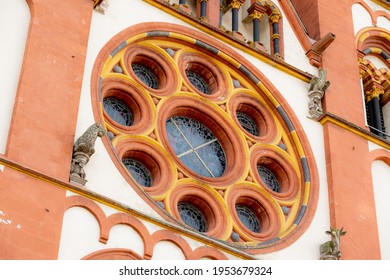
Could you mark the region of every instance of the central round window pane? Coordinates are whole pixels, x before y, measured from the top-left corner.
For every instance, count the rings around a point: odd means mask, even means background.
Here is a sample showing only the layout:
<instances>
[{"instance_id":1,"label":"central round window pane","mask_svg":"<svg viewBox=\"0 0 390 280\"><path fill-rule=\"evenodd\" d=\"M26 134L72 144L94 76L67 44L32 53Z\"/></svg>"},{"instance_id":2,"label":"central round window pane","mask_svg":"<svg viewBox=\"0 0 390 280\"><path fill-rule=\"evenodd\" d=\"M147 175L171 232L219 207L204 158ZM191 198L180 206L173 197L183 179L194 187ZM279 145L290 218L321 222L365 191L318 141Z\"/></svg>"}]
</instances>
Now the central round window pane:
<instances>
[{"instance_id":1,"label":"central round window pane","mask_svg":"<svg viewBox=\"0 0 390 280\"><path fill-rule=\"evenodd\" d=\"M251 209L246 206L242 205L236 205L236 212L240 220L244 225L247 228L253 232L259 233L260 231L260 222L258 218Z\"/></svg>"},{"instance_id":2,"label":"central round window pane","mask_svg":"<svg viewBox=\"0 0 390 280\"><path fill-rule=\"evenodd\" d=\"M180 202L178 205L178 209L180 217L185 224L200 232L206 232L207 230L207 221L204 215L200 209L192 204L187 202Z\"/></svg>"},{"instance_id":3,"label":"central round window pane","mask_svg":"<svg viewBox=\"0 0 390 280\"><path fill-rule=\"evenodd\" d=\"M133 71L138 78L149 87L155 89L159 88L158 87L158 79L157 77L152 70L145 66L141 64L138 64L134 63L131 65Z\"/></svg>"},{"instance_id":4,"label":"central round window pane","mask_svg":"<svg viewBox=\"0 0 390 280\"><path fill-rule=\"evenodd\" d=\"M185 165L193 171L202 176L211 177L219 177L223 175L226 164L225 154L220 143L211 130L196 120L194 119L182 116L175 116L168 119L166 123L166 129L169 143L176 154Z\"/></svg>"},{"instance_id":5,"label":"central round window pane","mask_svg":"<svg viewBox=\"0 0 390 280\"><path fill-rule=\"evenodd\" d=\"M209 86L208 84L202 76L196 72L190 70L186 70L186 75L189 80L193 86L201 92L205 94L209 94L210 92Z\"/></svg>"},{"instance_id":6,"label":"central round window pane","mask_svg":"<svg viewBox=\"0 0 390 280\"><path fill-rule=\"evenodd\" d=\"M128 106L124 103L116 98L112 97L108 97L103 99L103 105L104 109L111 119L120 124L125 126L129 126L133 124L133 116L131 111Z\"/></svg>"},{"instance_id":7,"label":"central round window pane","mask_svg":"<svg viewBox=\"0 0 390 280\"><path fill-rule=\"evenodd\" d=\"M152 177L150 172L146 167L146 166L139 161L131 158L127 158L122 160L122 161L126 168L130 173L134 180L141 185L146 187L150 187L152 183Z\"/></svg>"}]
</instances>

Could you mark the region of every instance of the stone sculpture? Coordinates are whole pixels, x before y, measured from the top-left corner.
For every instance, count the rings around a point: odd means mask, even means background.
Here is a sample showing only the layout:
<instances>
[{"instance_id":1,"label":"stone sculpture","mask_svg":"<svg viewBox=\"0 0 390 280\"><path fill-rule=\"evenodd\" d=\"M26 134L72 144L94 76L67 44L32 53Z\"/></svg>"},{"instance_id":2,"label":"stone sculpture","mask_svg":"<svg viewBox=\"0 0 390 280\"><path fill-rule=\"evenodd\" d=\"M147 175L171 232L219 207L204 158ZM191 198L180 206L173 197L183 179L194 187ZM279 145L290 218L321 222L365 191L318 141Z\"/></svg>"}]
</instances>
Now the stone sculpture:
<instances>
[{"instance_id":1,"label":"stone sculpture","mask_svg":"<svg viewBox=\"0 0 390 280\"><path fill-rule=\"evenodd\" d=\"M84 168L88 162L91 156L96 152L94 147L97 137L101 137L105 135L105 130L100 123L95 123L88 128L84 133L84 134L77 139L74 145L71 165L70 176L70 182L75 183L80 185L84 185L88 181L85 179L86 175Z\"/></svg>"},{"instance_id":2,"label":"stone sculpture","mask_svg":"<svg viewBox=\"0 0 390 280\"><path fill-rule=\"evenodd\" d=\"M326 242L321 245L320 248L320 260L337 260L341 257L340 244L340 238L346 234L346 231L343 231L343 228L339 229L334 228L330 228L330 231L326 231L326 235L327 234L331 235L331 241Z\"/></svg>"},{"instance_id":3,"label":"stone sculpture","mask_svg":"<svg viewBox=\"0 0 390 280\"><path fill-rule=\"evenodd\" d=\"M309 107L309 117L313 119L317 120L321 117L323 113L322 104L321 102L324 95L326 91L330 84L330 83L331 82L326 80L326 74L327 72L323 69L319 69L319 75L318 77L314 76L313 77L310 83L310 85L308 95L310 99L308 107Z\"/></svg>"}]
</instances>

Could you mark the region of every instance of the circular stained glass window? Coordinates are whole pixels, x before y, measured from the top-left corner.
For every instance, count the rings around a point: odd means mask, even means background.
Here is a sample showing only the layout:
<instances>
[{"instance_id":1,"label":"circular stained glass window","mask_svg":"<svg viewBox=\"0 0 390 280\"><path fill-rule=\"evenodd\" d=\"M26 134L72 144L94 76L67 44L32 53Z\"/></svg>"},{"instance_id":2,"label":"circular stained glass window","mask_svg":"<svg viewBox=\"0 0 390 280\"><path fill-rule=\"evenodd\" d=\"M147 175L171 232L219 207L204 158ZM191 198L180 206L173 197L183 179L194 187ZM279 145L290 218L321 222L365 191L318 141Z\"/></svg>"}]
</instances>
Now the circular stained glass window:
<instances>
[{"instance_id":1,"label":"circular stained glass window","mask_svg":"<svg viewBox=\"0 0 390 280\"><path fill-rule=\"evenodd\" d=\"M271 170L266 167L262 165L258 165L258 167L257 167L260 177L266 186L273 191L278 192L280 192L280 185L275 175Z\"/></svg>"},{"instance_id":2,"label":"circular stained glass window","mask_svg":"<svg viewBox=\"0 0 390 280\"><path fill-rule=\"evenodd\" d=\"M158 79L154 72L150 69L142 64L132 63L132 69L136 76L145 84L149 87L155 89L159 88L158 87Z\"/></svg>"},{"instance_id":3,"label":"circular stained glass window","mask_svg":"<svg viewBox=\"0 0 390 280\"><path fill-rule=\"evenodd\" d=\"M196 120L194 119L182 116L176 116L168 119L166 123L166 129L169 142L175 153L184 164L193 171L202 176L211 177L219 177L223 175L226 164L225 154L221 145L211 130Z\"/></svg>"},{"instance_id":4,"label":"circular stained glass window","mask_svg":"<svg viewBox=\"0 0 390 280\"><path fill-rule=\"evenodd\" d=\"M238 216L240 220L244 225L247 228L253 232L259 233L260 231L260 222L258 218L252 210L246 206L242 205L236 205L235 209Z\"/></svg>"},{"instance_id":5,"label":"circular stained glass window","mask_svg":"<svg viewBox=\"0 0 390 280\"><path fill-rule=\"evenodd\" d=\"M240 124L246 131L255 136L259 136L259 130L257 125L253 118L243 112L236 112L236 115L238 120Z\"/></svg>"},{"instance_id":6,"label":"circular stained glass window","mask_svg":"<svg viewBox=\"0 0 390 280\"><path fill-rule=\"evenodd\" d=\"M152 183L152 177L150 172L146 167L146 166L139 161L131 158L127 158L122 160L122 161L126 168L130 173L134 180L141 185L146 187L150 187Z\"/></svg>"},{"instance_id":7,"label":"circular stained glass window","mask_svg":"<svg viewBox=\"0 0 390 280\"><path fill-rule=\"evenodd\" d=\"M127 105L123 102L113 97L108 97L103 99L103 105L104 109L111 119L120 124L125 126L129 126L133 124L133 116L131 111Z\"/></svg>"},{"instance_id":8,"label":"circular stained glass window","mask_svg":"<svg viewBox=\"0 0 390 280\"><path fill-rule=\"evenodd\" d=\"M190 70L186 70L186 75L189 80L193 86L201 92L205 94L210 94L210 89L208 84L202 76L196 72Z\"/></svg>"},{"instance_id":9,"label":"circular stained glass window","mask_svg":"<svg viewBox=\"0 0 390 280\"><path fill-rule=\"evenodd\" d=\"M192 204L187 202L180 202L178 205L178 209L180 217L185 224L196 230L200 232L206 232L207 230L207 221L204 215L200 209Z\"/></svg>"}]
</instances>

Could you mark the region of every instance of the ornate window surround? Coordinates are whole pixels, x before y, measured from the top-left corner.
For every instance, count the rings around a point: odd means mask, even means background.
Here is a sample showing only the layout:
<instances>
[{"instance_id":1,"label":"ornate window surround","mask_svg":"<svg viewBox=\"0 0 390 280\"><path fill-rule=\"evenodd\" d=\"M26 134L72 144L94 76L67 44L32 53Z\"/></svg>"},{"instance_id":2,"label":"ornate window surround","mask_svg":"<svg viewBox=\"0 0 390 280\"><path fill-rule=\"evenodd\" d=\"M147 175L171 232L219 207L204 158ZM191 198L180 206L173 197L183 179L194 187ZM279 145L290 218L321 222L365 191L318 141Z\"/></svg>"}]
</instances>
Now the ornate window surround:
<instances>
[{"instance_id":1,"label":"ornate window surround","mask_svg":"<svg viewBox=\"0 0 390 280\"><path fill-rule=\"evenodd\" d=\"M379 120L382 109L390 100L390 72L387 70L390 69L390 43L389 39L390 35L389 31L382 28L370 28L372 27L363 29L357 34L358 64L362 81L365 99L366 104L373 103L371 100L378 99L378 109L376 113L371 114L370 118L375 118ZM380 59L386 65L388 69L377 69L369 60L365 58L368 55L372 55ZM386 137L380 131L389 134L387 129L386 132L384 127L377 128L375 124L374 127L370 126L370 130L381 137ZM390 128L390 123L386 122L383 124ZM370 114L366 112L367 118Z\"/></svg>"},{"instance_id":2,"label":"ornate window surround","mask_svg":"<svg viewBox=\"0 0 390 280\"><path fill-rule=\"evenodd\" d=\"M92 79L92 96L95 118L100 122L105 123L107 129L116 136L111 143L107 138L103 141L110 155L120 171L130 184L156 211L178 218L176 203L195 197L200 199L199 206L206 205L203 209L206 217L211 220L210 229L206 235L231 242L232 246L254 253L274 251L287 246L296 240L308 226L314 214L318 196L318 177L313 156L304 133L291 109L284 105L284 100L262 74L241 56L207 36L184 27L163 23L150 23L131 27L116 35L101 51L95 64ZM249 164L234 164L228 155L227 175L218 180L195 177L191 173L180 165L164 143L164 133L161 129L169 116L177 114L181 109L196 115L206 116L210 114L221 130L217 135L223 145L230 145L229 152L238 157L235 161ZM201 57L206 53L213 58L209 60L220 65L222 70L216 74L220 83L219 92L207 98L192 90L181 74L180 64L177 60L178 55L173 58L165 48L187 49L181 53L193 52ZM109 119L102 109L101 103L106 94L119 87L131 96L136 96L144 110L140 110L138 122L136 112L134 126L126 129L115 124ZM125 65L125 61L129 61L128 57L142 51L150 53L164 71L174 73L162 88L145 90L135 85L139 83ZM119 161L132 150L146 154L159 180L153 179L153 185L147 189L139 186L134 182ZM259 187L259 177L254 171L259 161L270 159L278 164L284 171L280 177L281 189L286 188L280 193L275 193L268 189ZM240 126L235 116L235 110L244 104L246 99L249 113L254 107L268 128L258 136L252 136ZM260 220L267 221L261 233L253 233L241 224L235 210L235 204L249 204L252 210L257 204L263 208ZM232 232L240 236L240 242L232 242ZM123 68L123 73L117 73L111 69L118 65ZM152 202L151 197L155 201L163 201L164 209ZM183 109L178 108L174 98L180 98L180 104ZM233 80L238 80L241 87L235 88ZM161 49L157 51L153 44L158 45ZM262 139L270 144L258 143Z\"/></svg>"}]
</instances>

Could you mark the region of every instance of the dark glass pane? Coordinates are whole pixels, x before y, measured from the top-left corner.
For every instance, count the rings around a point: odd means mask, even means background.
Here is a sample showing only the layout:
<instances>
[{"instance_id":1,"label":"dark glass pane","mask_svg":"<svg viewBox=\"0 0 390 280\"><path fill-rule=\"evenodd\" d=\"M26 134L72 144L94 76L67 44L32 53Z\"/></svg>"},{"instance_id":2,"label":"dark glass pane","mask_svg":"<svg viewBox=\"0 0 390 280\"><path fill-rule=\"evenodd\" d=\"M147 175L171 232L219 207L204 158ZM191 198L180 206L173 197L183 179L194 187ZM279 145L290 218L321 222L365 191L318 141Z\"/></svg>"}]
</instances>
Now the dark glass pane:
<instances>
[{"instance_id":1,"label":"dark glass pane","mask_svg":"<svg viewBox=\"0 0 390 280\"><path fill-rule=\"evenodd\" d=\"M189 70L187 70L186 73L186 75L189 80L193 86L201 92L205 94L210 94L210 91L208 83L205 80L201 75L193 71Z\"/></svg>"},{"instance_id":2,"label":"dark glass pane","mask_svg":"<svg viewBox=\"0 0 390 280\"><path fill-rule=\"evenodd\" d=\"M150 88L157 89L158 87L158 79L157 77L152 70L145 66L141 64L137 64L133 63L132 65L132 69L137 77Z\"/></svg>"},{"instance_id":3,"label":"dark glass pane","mask_svg":"<svg viewBox=\"0 0 390 280\"><path fill-rule=\"evenodd\" d=\"M260 221L251 209L243 205L236 205L236 212L240 220L244 225L247 228L253 232L259 233L260 231Z\"/></svg>"},{"instance_id":4,"label":"dark glass pane","mask_svg":"<svg viewBox=\"0 0 390 280\"><path fill-rule=\"evenodd\" d=\"M204 215L200 209L190 203L186 202L180 202L178 205L178 209L180 216L180 217L185 224L196 230L200 232L206 232L207 230L207 221Z\"/></svg>"},{"instance_id":5,"label":"dark glass pane","mask_svg":"<svg viewBox=\"0 0 390 280\"><path fill-rule=\"evenodd\" d=\"M133 116L131 110L121 101L113 97L108 97L103 100L103 105L104 109L111 119L120 124L125 126L129 126L133 124Z\"/></svg>"},{"instance_id":6,"label":"dark glass pane","mask_svg":"<svg viewBox=\"0 0 390 280\"><path fill-rule=\"evenodd\" d=\"M152 177L150 171L140 162L134 159L129 158L121 160L123 163L132 176L136 182L143 186L148 187L150 187L152 183Z\"/></svg>"},{"instance_id":7,"label":"dark glass pane","mask_svg":"<svg viewBox=\"0 0 390 280\"><path fill-rule=\"evenodd\" d=\"M280 192L280 186L278 181L276 177L273 172L264 166L260 165L257 168L260 176L262 180L267 187L273 191L278 192Z\"/></svg>"},{"instance_id":8,"label":"dark glass pane","mask_svg":"<svg viewBox=\"0 0 390 280\"><path fill-rule=\"evenodd\" d=\"M246 131L255 136L259 136L259 129L257 125L253 119L248 115L242 112L236 112L237 118L240 124Z\"/></svg>"}]
</instances>

